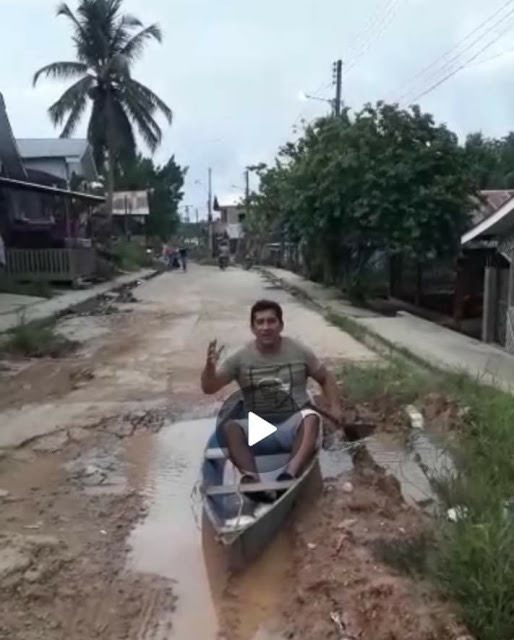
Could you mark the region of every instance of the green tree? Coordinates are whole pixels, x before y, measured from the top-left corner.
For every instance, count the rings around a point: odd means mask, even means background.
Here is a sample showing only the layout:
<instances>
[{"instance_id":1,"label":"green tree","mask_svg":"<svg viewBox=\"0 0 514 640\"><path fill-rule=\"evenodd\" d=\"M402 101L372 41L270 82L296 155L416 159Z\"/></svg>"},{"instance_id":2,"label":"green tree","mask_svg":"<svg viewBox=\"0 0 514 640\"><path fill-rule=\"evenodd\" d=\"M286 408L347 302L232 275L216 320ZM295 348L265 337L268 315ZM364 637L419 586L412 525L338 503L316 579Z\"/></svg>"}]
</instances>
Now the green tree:
<instances>
[{"instance_id":1,"label":"green tree","mask_svg":"<svg viewBox=\"0 0 514 640\"><path fill-rule=\"evenodd\" d=\"M299 140L280 149L275 175L278 212L290 236L301 240L304 247L304 257L311 276L333 283L342 279L351 282L358 279L377 250L390 254L402 251L423 260L433 256L451 253L456 248L461 233L466 224L474 185L466 151L459 145L457 137L444 126L435 124L431 115L423 113L416 107L407 111L379 102L376 106L367 105L350 120L347 112L340 118L323 118L308 126Z\"/></svg>"},{"instance_id":2,"label":"green tree","mask_svg":"<svg viewBox=\"0 0 514 640\"><path fill-rule=\"evenodd\" d=\"M40 69L34 76L34 86L41 76L61 80L78 79L49 109L50 118L56 127L65 124L60 137L70 137L76 129L90 102L92 106L88 129L88 138L93 147L98 166L103 167L107 155L107 176L108 212L112 213L115 166L117 162L134 156L136 148L134 125L152 153L162 141L162 131L155 118L159 112L171 123L172 111L155 93L132 77L131 68L140 57L150 40L162 41L162 32L157 24L146 27L134 16L122 13L122 0L80 0L76 14L65 3L58 6L57 15L66 17L71 22L77 61L55 62Z\"/></svg>"},{"instance_id":3,"label":"green tree","mask_svg":"<svg viewBox=\"0 0 514 640\"><path fill-rule=\"evenodd\" d=\"M280 183L279 177L280 165L270 168L265 163L258 164L247 168L259 177L259 189L250 193L249 202L243 201L239 205L246 209L246 213L243 226L245 234L247 251L253 254L259 262L266 243L272 241L276 235L280 233L283 220L280 214L281 209L280 202Z\"/></svg>"},{"instance_id":4,"label":"green tree","mask_svg":"<svg viewBox=\"0 0 514 640\"><path fill-rule=\"evenodd\" d=\"M468 155L476 185L480 189L514 189L514 132L509 132L504 138L485 138L481 132L476 132L468 135L465 142L465 149Z\"/></svg>"},{"instance_id":5,"label":"green tree","mask_svg":"<svg viewBox=\"0 0 514 640\"><path fill-rule=\"evenodd\" d=\"M121 190L148 190L150 212L147 222L147 234L165 241L176 232L181 223L178 208L183 196L183 188L187 168L181 167L172 156L164 166L156 166L151 158L144 157L139 153L132 161L118 168L116 181Z\"/></svg>"}]
</instances>

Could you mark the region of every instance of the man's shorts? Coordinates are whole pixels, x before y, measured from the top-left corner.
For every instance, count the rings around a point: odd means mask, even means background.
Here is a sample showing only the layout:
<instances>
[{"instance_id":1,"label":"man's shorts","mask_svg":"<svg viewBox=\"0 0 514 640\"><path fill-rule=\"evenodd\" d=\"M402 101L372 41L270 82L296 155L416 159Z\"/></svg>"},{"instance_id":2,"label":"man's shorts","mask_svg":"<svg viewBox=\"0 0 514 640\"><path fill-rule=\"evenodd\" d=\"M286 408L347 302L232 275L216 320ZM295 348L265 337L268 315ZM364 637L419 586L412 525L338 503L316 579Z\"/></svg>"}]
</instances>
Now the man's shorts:
<instances>
[{"instance_id":1,"label":"man's shorts","mask_svg":"<svg viewBox=\"0 0 514 640\"><path fill-rule=\"evenodd\" d=\"M308 408L303 409L292 415L286 420L280 423L276 423L271 420L270 421L278 430L252 447L252 450L259 455L265 455L280 452L291 452L297 433L300 428L303 421L308 415L314 415L318 417L320 428L322 423L321 415L314 410ZM248 419L234 419L230 421L238 424L248 436ZM321 428L320 431L320 437L319 444L321 444Z\"/></svg>"}]
</instances>

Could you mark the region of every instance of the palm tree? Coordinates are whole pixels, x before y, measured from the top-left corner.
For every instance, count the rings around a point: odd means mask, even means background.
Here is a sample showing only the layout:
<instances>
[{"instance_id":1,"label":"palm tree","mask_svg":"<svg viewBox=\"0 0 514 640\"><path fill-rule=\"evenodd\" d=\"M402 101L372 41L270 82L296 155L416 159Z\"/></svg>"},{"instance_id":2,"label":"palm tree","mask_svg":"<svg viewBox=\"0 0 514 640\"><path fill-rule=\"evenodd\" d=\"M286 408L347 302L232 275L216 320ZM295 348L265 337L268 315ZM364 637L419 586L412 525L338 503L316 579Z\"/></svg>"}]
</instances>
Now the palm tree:
<instances>
[{"instance_id":1,"label":"palm tree","mask_svg":"<svg viewBox=\"0 0 514 640\"><path fill-rule=\"evenodd\" d=\"M34 87L41 76L62 80L79 78L49 109L49 116L56 127L65 124L60 137L69 137L74 133L90 102L92 106L88 129L88 138L93 148L98 166L107 166L107 209L111 216L114 187L114 165L121 160L135 156L136 147L134 124L152 153L158 147L162 139L162 131L153 116L160 112L171 125L172 111L156 94L131 76L131 66L142 54L147 43L151 40L162 41L162 32L157 24L146 27L134 16L120 13L123 0L81 0L75 15L65 2L58 6L57 15L66 17L71 21L77 60L53 63L42 68L34 75Z\"/></svg>"}]
</instances>

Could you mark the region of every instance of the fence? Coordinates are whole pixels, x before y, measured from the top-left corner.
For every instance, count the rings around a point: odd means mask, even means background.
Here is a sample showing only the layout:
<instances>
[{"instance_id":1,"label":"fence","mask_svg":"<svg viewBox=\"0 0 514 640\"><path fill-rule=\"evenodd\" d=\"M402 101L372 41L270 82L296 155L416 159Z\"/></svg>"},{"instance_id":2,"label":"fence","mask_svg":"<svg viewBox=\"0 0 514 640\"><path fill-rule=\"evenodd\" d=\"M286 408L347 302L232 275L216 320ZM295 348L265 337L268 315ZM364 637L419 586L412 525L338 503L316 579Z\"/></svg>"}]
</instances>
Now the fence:
<instances>
[{"instance_id":1,"label":"fence","mask_svg":"<svg viewBox=\"0 0 514 640\"><path fill-rule=\"evenodd\" d=\"M30 281L35 281L74 282L79 278L91 275L95 268L95 253L93 248L77 248L73 249L8 249L6 253L6 270L8 275L17 280Z\"/></svg>"}]
</instances>

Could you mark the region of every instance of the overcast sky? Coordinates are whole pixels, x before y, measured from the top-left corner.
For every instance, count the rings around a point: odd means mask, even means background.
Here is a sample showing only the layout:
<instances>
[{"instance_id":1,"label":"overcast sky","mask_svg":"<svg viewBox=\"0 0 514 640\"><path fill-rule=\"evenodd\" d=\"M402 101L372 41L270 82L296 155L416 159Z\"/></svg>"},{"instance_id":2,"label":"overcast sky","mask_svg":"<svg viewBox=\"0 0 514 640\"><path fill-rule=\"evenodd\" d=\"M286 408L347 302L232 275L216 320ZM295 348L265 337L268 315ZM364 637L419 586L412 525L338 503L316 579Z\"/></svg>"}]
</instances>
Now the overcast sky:
<instances>
[{"instance_id":1,"label":"overcast sky","mask_svg":"<svg viewBox=\"0 0 514 640\"><path fill-rule=\"evenodd\" d=\"M181 164L189 166L185 203L205 211L208 166L213 167L214 191L222 202L236 201L243 191L243 171L247 164L272 160L278 147L291 136L294 122L326 113L329 105L315 101L301 102L300 91L332 98L332 62L339 57L347 63L343 83L343 99L353 110L378 99L398 100L408 88L406 99L411 99L446 75L440 68L452 55L408 86L408 81L503 6L507 0L412 0L125 0L126 10L148 23L159 22L166 36L163 45L151 44L133 74L160 95L174 109L174 126L165 129L164 143L155 156L162 163L173 153ZM0 0L2 15L0 30L1 86L16 137L50 137L58 134L48 120L46 108L59 96L65 85L44 80L34 90L31 85L32 73L45 63L74 58L68 20L54 17L56 3L51 0ZM474 129L497 137L514 128L514 0L497 17L503 20L495 27L493 20L460 48L463 63L512 25L511 29L464 70L420 100L421 106L462 136ZM76 0L69 0L70 7L76 7ZM482 39L486 27L491 29Z\"/></svg>"}]
</instances>

